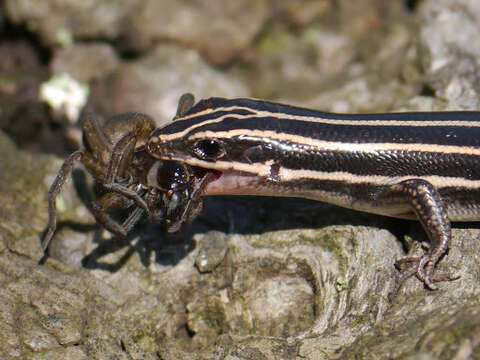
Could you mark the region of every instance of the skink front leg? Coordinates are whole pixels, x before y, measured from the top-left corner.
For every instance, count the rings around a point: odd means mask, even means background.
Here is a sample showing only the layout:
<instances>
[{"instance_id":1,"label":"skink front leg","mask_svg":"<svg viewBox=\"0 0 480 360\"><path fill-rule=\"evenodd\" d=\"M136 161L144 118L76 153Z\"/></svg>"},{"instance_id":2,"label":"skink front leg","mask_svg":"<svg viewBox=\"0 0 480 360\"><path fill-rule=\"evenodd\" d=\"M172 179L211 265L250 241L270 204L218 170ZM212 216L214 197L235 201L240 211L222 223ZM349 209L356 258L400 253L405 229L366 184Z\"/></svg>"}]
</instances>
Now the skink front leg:
<instances>
[{"instance_id":1,"label":"skink front leg","mask_svg":"<svg viewBox=\"0 0 480 360\"><path fill-rule=\"evenodd\" d=\"M379 193L377 200L380 203L407 203L412 209L421 223L429 238L430 244L428 251L422 256L416 257L408 257L401 259L396 262L396 267L401 267L405 264L409 264L402 272L400 279L400 284L410 276L415 275L429 288L433 290L437 289L433 282L454 280L460 277L448 274L434 275L434 270L435 266L448 249L451 237L451 226L448 218L446 209L439 193L432 184L427 181L420 179L410 179L396 184L391 185Z\"/></svg>"}]
</instances>

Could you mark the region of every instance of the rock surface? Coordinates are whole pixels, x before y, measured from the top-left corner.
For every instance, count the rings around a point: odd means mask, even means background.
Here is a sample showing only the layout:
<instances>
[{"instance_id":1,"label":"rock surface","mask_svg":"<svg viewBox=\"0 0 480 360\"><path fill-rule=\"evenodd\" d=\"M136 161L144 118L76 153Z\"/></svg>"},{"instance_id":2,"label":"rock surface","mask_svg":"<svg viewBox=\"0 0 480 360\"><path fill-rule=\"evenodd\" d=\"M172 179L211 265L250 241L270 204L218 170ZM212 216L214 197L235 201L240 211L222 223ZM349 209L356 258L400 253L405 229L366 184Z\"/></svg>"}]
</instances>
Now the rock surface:
<instances>
[{"instance_id":1,"label":"rock surface","mask_svg":"<svg viewBox=\"0 0 480 360\"><path fill-rule=\"evenodd\" d=\"M244 0L240 2L227 2L220 0L212 0L208 2L196 0L185 3L168 1L146 0L139 3L126 22L126 36L130 46L136 49L146 48L156 41L163 39L169 39L181 44L185 44L192 48L197 49L210 60L219 63L224 63L230 60L241 51L246 49L262 29L268 14L268 0Z\"/></svg>"},{"instance_id":2,"label":"rock surface","mask_svg":"<svg viewBox=\"0 0 480 360\"><path fill-rule=\"evenodd\" d=\"M214 94L222 94L226 97L232 97L249 96L249 91L245 85L236 79L213 69L192 50L187 50L175 45L159 45L138 61L126 62L118 66L117 70L94 85L92 97L96 104L107 105L112 113L119 113L133 110L150 114L156 119L159 125L163 125L171 121L181 95L189 91L199 98L204 98Z\"/></svg>"},{"instance_id":3,"label":"rock surface","mask_svg":"<svg viewBox=\"0 0 480 360\"><path fill-rule=\"evenodd\" d=\"M5 10L9 20L16 24L24 24L29 29L39 34L44 43L51 46L70 42L75 38L86 39L99 38L112 40L119 36L122 30L124 19L132 10L137 1L133 0L109 1L80 1L70 0L66 1L48 0L33 1L29 0L5 0Z\"/></svg>"},{"instance_id":4,"label":"rock surface","mask_svg":"<svg viewBox=\"0 0 480 360\"><path fill-rule=\"evenodd\" d=\"M232 197L206 199L204 209L199 218L176 234L167 234L162 224L141 223L123 240L97 227L89 210L91 182L79 168L58 197L59 227L49 250L50 257L41 265L40 241L47 222L47 190L63 160L37 150L64 155L71 151L70 134L79 139L78 129L58 114L54 115L38 99L37 86L50 75L66 72L91 87L89 106L103 115L135 109L153 115L160 125L172 119L180 93L191 91L199 98L211 96L261 96L326 110L353 111L479 109L478 52L480 7L474 1L427 0L407 3L377 0L341 1L297 0L282 4L272 1L239 1L236 5L196 2L186 4L136 0L99 2L6 0L4 7L9 30L23 24L39 38L41 45L0 38L0 91L0 287L0 358L5 359L316 359L348 359L369 358L392 359L480 359L480 229L474 223L454 227L451 249L438 268L461 274L460 280L440 284L439 291L427 291L417 279L408 280L395 298L390 296L396 285L395 260L404 256L403 239L412 254L420 250L417 241L427 240L420 224L363 214L305 200ZM48 56L43 55L38 46L47 48Z\"/></svg>"}]
</instances>

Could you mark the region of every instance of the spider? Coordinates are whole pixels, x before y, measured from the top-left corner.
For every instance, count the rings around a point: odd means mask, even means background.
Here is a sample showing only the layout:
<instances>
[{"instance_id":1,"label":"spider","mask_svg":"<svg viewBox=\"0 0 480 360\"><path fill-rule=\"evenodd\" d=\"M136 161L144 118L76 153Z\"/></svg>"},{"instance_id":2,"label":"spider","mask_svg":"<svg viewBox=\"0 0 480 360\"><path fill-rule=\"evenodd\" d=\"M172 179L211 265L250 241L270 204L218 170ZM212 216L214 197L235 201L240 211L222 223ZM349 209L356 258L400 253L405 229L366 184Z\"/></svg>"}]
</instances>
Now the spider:
<instances>
[{"instance_id":1,"label":"spider","mask_svg":"<svg viewBox=\"0 0 480 360\"><path fill-rule=\"evenodd\" d=\"M125 236L145 214L149 216L151 221L165 220L169 232L177 231L183 223L190 221L201 211L202 205L200 194L212 175L204 170L168 161L161 161L153 158L145 150L145 142L155 127L155 123L149 116L139 113L127 113L111 117L102 127L97 118L89 113L82 116L81 123L83 139L83 148L71 154L64 162L49 190L49 222L41 247L45 252L56 230L57 217L56 199L76 163L81 162L93 177L99 189L99 196L92 202L92 212L97 222L116 235ZM193 105L193 95L185 94L180 98L175 119L186 113ZM107 212L111 210L133 208L122 224L115 221Z\"/></svg>"}]
</instances>

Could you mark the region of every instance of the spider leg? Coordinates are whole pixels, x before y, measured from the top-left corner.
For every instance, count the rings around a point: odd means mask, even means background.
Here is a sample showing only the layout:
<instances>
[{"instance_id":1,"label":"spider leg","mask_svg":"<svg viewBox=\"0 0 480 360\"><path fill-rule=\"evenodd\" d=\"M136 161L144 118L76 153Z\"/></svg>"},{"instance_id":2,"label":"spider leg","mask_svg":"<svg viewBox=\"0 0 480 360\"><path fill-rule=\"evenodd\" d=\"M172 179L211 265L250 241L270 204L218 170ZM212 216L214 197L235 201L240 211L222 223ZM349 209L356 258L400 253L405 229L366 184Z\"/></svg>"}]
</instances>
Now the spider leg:
<instances>
[{"instance_id":1,"label":"spider leg","mask_svg":"<svg viewBox=\"0 0 480 360\"><path fill-rule=\"evenodd\" d=\"M109 154L112 146L109 142L104 132L100 126L98 119L90 112L83 113L80 119L83 137L83 142L87 153L89 152L94 155L96 159L101 161L102 164L106 164L109 158Z\"/></svg>"},{"instance_id":2,"label":"spider leg","mask_svg":"<svg viewBox=\"0 0 480 360\"><path fill-rule=\"evenodd\" d=\"M110 159L107 165L107 170L106 170L102 186L108 190L115 192L135 201L144 211L149 212L148 206L141 196L136 192L123 185L119 184L114 180L121 178L119 173L123 164L129 164L124 158L130 158L133 153L136 141L135 133L129 132L120 139L115 145L112 150Z\"/></svg>"},{"instance_id":3,"label":"spider leg","mask_svg":"<svg viewBox=\"0 0 480 360\"><path fill-rule=\"evenodd\" d=\"M134 201L123 196L123 195L113 192L109 192L100 197L100 198L92 203L92 211L98 223L99 223L105 228L112 233L121 236L126 236L128 232L133 226L133 224L129 229L125 228L124 224L119 224L108 215L107 211L110 210L126 208L134 204Z\"/></svg>"},{"instance_id":4,"label":"spider leg","mask_svg":"<svg viewBox=\"0 0 480 360\"><path fill-rule=\"evenodd\" d=\"M178 105L176 114L172 121L174 121L179 118L184 116L193 106L195 101L194 96L190 93L185 93L180 97Z\"/></svg>"},{"instance_id":5,"label":"spider leg","mask_svg":"<svg viewBox=\"0 0 480 360\"><path fill-rule=\"evenodd\" d=\"M76 162L81 161L84 155L83 151L76 151L69 156L64 162L49 190L48 196L49 202L49 220L47 230L45 235L41 244L42 250L45 252L55 232L56 228L57 218L56 203L56 199L58 195L61 191Z\"/></svg>"}]
</instances>

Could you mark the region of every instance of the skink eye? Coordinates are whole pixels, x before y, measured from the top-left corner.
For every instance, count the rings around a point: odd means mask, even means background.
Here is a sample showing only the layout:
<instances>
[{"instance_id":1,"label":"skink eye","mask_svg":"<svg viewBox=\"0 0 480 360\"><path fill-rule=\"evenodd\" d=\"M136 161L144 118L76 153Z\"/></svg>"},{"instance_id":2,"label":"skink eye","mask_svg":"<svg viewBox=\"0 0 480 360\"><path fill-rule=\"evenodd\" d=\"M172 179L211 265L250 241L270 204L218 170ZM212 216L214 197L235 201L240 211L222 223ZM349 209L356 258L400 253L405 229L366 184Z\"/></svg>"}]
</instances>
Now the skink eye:
<instances>
[{"instance_id":1,"label":"skink eye","mask_svg":"<svg viewBox=\"0 0 480 360\"><path fill-rule=\"evenodd\" d=\"M196 142L193 146L193 151L196 156L201 159L213 161L219 159L225 155L225 149L223 144L221 141L213 139L208 140L201 140Z\"/></svg>"}]
</instances>

